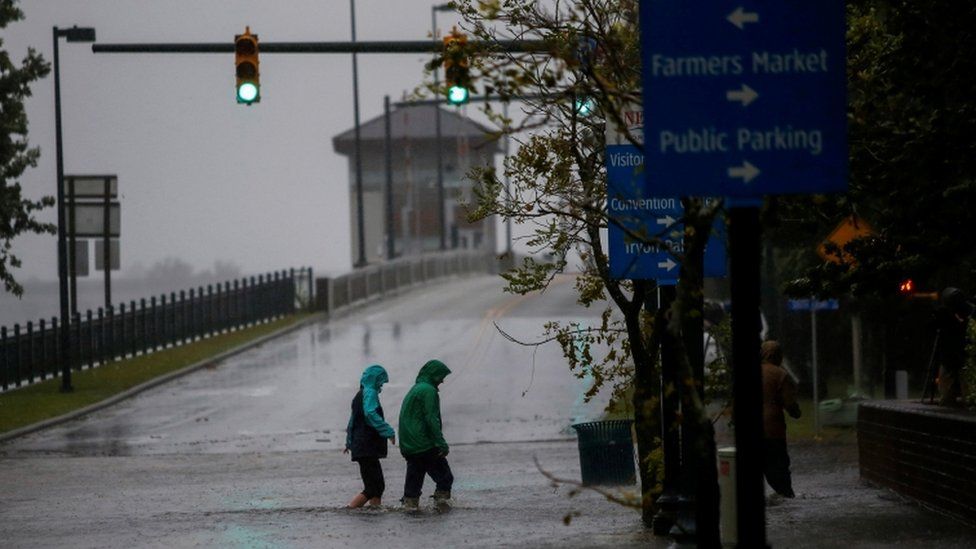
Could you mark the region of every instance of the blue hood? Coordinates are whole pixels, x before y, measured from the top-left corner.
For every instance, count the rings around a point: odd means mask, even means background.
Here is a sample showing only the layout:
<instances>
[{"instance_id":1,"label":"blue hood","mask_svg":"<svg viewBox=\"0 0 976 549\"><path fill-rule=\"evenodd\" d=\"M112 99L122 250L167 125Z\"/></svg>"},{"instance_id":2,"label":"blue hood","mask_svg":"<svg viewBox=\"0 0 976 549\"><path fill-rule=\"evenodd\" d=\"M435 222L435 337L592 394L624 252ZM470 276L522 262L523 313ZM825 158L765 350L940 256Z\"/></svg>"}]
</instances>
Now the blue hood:
<instances>
[{"instance_id":1,"label":"blue hood","mask_svg":"<svg viewBox=\"0 0 976 549\"><path fill-rule=\"evenodd\" d=\"M366 368L361 377L360 384L363 388L375 390L377 393L381 392L382 385L389 381L388 375L385 369L377 363Z\"/></svg>"}]
</instances>

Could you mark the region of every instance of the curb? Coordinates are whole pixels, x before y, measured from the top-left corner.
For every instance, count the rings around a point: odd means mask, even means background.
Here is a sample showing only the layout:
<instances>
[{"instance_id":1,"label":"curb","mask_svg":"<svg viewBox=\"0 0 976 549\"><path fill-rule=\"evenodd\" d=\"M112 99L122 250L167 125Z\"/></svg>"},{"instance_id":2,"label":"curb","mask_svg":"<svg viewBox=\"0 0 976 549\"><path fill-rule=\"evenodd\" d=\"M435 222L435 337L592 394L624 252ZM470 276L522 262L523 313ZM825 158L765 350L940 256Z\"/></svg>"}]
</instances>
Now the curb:
<instances>
[{"instance_id":1,"label":"curb","mask_svg":"<svg viewBox=\"0 0 976 549\"><path fill-rule=\"evenodd\" d=\"M261 345L268 341L304 327L310 324L327 318L326 313L316 313L301 321L260 337L218 354L204 359L180 369L142 383L106 399L71 412L30 425L0 434L0 444L19 437L76 419L108 407L134 396L142 392L173 380Z\"/></svg>"}]
</instances>

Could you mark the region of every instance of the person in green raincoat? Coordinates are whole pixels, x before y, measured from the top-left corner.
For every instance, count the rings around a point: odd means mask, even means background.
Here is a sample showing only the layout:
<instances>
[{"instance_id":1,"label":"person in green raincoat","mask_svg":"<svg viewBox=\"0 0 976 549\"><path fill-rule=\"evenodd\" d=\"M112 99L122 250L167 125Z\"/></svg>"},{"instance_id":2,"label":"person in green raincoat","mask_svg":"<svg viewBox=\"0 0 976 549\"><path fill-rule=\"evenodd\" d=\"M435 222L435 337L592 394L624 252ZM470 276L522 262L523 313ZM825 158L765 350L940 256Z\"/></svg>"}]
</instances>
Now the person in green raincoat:
<instances>
[{"instance_id":1,"label":"person in green raincoat","mask_svg":"<svg viewBox=\"0 0 976 549\"><path fill-rule=\"evenodd\" d=\"M350 453L353 461L358 462L365 489L349 502L348 507L353 508L361 507L368 502L372 506L380 505L385 486L384 476L379 460L387 456L387 439L395 446L395 431L385 420L383 410L379 402L379 395L382 389L382 385L388 381L388 374L381 365L370 365L361 375L360 388L352 402L344 453Z\"/></svg>"},{"instance_id":2,"label":"person in green raincoat","mask_svg":"<svg viewBox=\"0 0 976 549\"><path fill-rule=\"evenodd\" d=\"M425 476L429 475L435 483L436 488L433 497L438 507L446 507L449 500L454 478L447 460L449 447L443 436L438 387L452 371L440 360L430 360L421 369L414 385L404 398L399 414L400 450L407 462L407 466L402 503L405 509L410 510L418 508Z\"/></svg>"}]
</instances>

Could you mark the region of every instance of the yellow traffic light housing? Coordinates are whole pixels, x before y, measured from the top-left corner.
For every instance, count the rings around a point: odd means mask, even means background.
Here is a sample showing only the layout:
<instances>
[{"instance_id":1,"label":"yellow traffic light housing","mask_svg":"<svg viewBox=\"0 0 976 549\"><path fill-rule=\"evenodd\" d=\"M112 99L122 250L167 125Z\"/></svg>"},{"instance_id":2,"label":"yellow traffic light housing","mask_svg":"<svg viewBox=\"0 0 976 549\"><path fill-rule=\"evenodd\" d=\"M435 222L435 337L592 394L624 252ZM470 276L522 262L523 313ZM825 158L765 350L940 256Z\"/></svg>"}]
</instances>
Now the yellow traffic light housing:
<instances>
[{"instance_id":1,"label":"yellow traffic light housing","mask_svg":"<svg viewBox=\"0 0 976 549\"><path fill-rule=\"evenodd\" d=\"M258 35L250 33L250 28L246 27L245 34L235 35L235 53L236 83L235 92L237 103L249 105L260 101L260 84Z\"/></svg>"},{"instance_id":2,"label":"yellow traffic light housing","mask_svg":"<svg viewBox=\"0 0 976 549\"><path fill-rule=\"evenodd\" d=\"M469 73L469 60L466 48L467 44L467 37L454 28L451 33L443 38L443 64L445 71L445 83L447 87L447 99L451 104L460 105L468 102L472 85Z\"/></svg>"}]
</instances>

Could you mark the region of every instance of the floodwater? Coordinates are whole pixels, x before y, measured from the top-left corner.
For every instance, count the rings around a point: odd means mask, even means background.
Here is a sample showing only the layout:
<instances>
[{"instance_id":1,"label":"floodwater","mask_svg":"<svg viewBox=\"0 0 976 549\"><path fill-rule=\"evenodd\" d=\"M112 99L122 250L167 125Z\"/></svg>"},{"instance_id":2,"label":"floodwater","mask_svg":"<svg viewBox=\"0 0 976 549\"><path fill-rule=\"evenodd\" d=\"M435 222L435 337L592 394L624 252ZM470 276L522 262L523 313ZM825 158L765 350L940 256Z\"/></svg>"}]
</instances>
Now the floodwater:
<instances>
[{"instance_id":1,"label":"floodwater","mask_svg":"<svg viewBox=\"0 0 976 549\"><path fill-rule=\"evenodd\" d=\"M524 297L502 294L498 278L479 277L456 280L410 292L325 322L316 323L89 416L0 445L0 547L570 547L670 547L670 539L655 538L642 528L637 512L612 503L591 490L575 494L573 484L553 484L541 471L562 479L579 480L579 459L571 423L599 418L606 395L587 405L580 396L591 383L570 373L557 346L527 347L505 340L494 325L525 341L538 340L548 319L596 323L598 311L583 311L574 305L571 279L562 279L546 294ZM775 504L767 511L768 537L774 547L971 547L976 531L858 480L853 439L831 444L808 443L791 445L796 499ZM439 515L426 500L422 513L405 515L397 507L406 466L394 448L383 463L387 488L383 510L347 510L342 507L361 487L357 467L341 452L349 409L362 369L371 362L385 365L392 379L380 396L388 417L393 419L420 366L429 358L441 358L454 372L441 387L442 409L455 482L453 510ZM428 479L424 496L433 490Z\"/></svg>"},{"instance_id":2,"label":"floodwater","mask_svg":"<svg viewBox=\"0 0 976 549\"><path fill-rule=\"evenodd\" d=\"M574 305L572 280L564 277L546 294L525 297L502 294L500 279L479 276L421 289L326 322L312 324L210 368L199 371L97 413L0 446L0 538L5 546L140 546L341 547L372 539L377 547L526 545L625 546L642 540L638 515L591 493L569 498L570 487L553 488L534 463L561 477L579 479L578 458L571 422L598 419L607 400L584 404L582 397L590 382L570 374L558 346L520 346L501 337L494 325L527 342L541 339L543 322L554 319L595 324L598 311L584 311ZM343 510L342 505L361 488L357 468L342 452L349 409L363 367L374 362L385 366L391 378L380 397L388 418L394 418L421 365L432 357L442 360L454 371L440 388L445 436L453 448L449 458L456 476L454 511L447 515ZM398 501L405 464L394 449L385 461L388 504ZM577 514L566 527L563 518Z\"/></svg>"}]
</instances>

